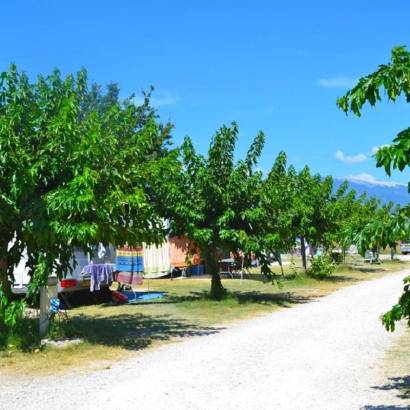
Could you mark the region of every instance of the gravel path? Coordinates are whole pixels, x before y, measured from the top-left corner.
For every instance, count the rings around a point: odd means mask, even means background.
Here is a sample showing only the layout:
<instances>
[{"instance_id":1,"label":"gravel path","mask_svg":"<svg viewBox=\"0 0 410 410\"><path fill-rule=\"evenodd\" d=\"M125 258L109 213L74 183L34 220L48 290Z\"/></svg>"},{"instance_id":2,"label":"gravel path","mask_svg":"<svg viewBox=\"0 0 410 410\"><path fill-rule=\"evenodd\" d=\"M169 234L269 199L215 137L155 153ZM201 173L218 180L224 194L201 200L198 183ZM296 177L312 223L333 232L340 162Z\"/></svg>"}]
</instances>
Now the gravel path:
<instances>
[{"instance_id":1,"label":"gravel path","mask_svg":"<svg viewBox=\"0 0 410 410\"><path fill-rule=\"evenodd\" d=\"M405 272L345 288L319 300L232 325L216 334L188 339L179 343L168 344L103 371L71 374L55 379L45 378L34 380L24 379L14 380L0 376L0 409L85 409L165 409L169 410L200 409L398 409L409 408L410 403L397 397L398 391L379 388L388 383L382 368L383 355L387 348L398 340L404 329L400 327L395 334L386 333L379 322L379 315L397 299Z\"/></svg>"}]
</instances>

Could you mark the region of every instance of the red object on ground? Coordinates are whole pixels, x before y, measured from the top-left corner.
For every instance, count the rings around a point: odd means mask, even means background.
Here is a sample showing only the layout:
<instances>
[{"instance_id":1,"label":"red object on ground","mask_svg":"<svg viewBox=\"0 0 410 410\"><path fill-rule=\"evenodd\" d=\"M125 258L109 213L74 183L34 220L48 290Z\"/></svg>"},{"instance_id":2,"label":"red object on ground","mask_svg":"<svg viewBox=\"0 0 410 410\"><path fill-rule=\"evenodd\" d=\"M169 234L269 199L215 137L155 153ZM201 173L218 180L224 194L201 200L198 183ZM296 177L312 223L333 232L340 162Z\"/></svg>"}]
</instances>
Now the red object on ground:
<instances>
[{"instance_id":1,"label":"red object on ground","mask_svg":"<svg viewBox=\"0 0 410 410\"><path fill-rule=\"evenodd\" d=\"M62 279L60 282L61 288L73 288L77 286L77 281L74 279Z\"/></svg>"},{"instance_id":2,"label":"red object on ground","mask_svg":"<svg viewBox=\"0 0 410 410\"><path fill-rule=\"evenodd\" d=\"M113 291L111 292L113 300L119 303L123 303L127 301L128 299L125 295L117 291Z\"/></svg>"}]
</instances>

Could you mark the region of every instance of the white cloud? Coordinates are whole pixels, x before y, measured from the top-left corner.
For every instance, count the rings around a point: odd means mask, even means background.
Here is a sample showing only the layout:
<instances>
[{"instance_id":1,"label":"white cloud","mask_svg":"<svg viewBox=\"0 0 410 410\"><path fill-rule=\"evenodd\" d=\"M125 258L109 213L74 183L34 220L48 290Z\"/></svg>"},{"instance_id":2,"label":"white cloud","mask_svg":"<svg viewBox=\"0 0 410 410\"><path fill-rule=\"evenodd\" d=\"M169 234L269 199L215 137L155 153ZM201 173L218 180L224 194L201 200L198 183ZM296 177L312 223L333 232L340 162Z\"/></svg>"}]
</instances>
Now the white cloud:
<instances>
[{"instance_id":1,"label":"white cloud","mask_svg":"<svg viewBox=\"0 0 410 410\"><path fill-rule=\"evenodd\" d=\"M360 153L356 155L346 155L340 150L339 150L335 152L335 157L339 160L343 162L350 163L358 163L367 160L367 156L365 154L361 153Z\"/></svg>"},{"instance_id":2,"label":"white cloud","mask_svg":"<svg viewBox=\"0 0 410 410\"><path fill-rule=\"evenodd\" d=\"M351 182L362 183L368 184L371 185L387 187L393 187L406 186L405 184L401 184L393 181L380 180L376 179L373 175L365 173L363 173L356 175L350 175L343 178Z\"/></svg>"},{"instance_id":3,"label":"white cloud","mask_svg":"<svg viewBox=\"0 0 410 410\"><path fill-rule=\"evenodd\" d=\"M151 98L151 102L152 106L157 108L157 107L174 105L179 101L179 97L173 96L166 96L168 97L160 98Z\"/></svg>"},{"instance_id":4,"label":"white cloud","mask_svg":"<svg viewBox=\"0 0 410 410\"><path fill-rule=\"evenodd\" d=\"M180 99L178 96L173 96L175 95L168 94L161 98L152 97L150 98L151 106L155 108L157 108L165 106L171 106L176 104ZM141 105L144 101L143 97L134 97L134 103L138 105Z\"/></svg>"},{"instance_id":5,"label":"white cloud","mask_svg":"<svg viewBox=\"0 0 410 410\"><path fill-rule=\"evenodd\" d=\"M351 88L356 84L356 80L352 78L346 77L333 77L329 78L322 78L317 80L317 84L323 87L330 88L346 89Z\"/></svg>"}]
</instances>

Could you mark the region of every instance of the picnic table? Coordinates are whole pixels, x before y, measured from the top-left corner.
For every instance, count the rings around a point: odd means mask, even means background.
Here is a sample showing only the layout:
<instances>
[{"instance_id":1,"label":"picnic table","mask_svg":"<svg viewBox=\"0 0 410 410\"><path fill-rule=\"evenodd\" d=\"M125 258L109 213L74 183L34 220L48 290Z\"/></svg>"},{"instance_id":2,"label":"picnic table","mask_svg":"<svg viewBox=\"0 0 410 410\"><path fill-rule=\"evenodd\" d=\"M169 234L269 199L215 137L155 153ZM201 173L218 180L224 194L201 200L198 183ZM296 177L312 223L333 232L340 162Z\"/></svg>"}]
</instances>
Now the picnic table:
<instances>
[{"instance_id":1,"label":"picnic table","mask_svg":"<svg viewBox=\"0 0 410 410\"><path fill-rule=\"evenodd\" d=\"M218 261L219 269L219 274L222 275L227 275L231 277L232 279L235 277L242 277L243 275L243 261L234 259L235 258L226 258Z\"/></svg>"}]
</instances>

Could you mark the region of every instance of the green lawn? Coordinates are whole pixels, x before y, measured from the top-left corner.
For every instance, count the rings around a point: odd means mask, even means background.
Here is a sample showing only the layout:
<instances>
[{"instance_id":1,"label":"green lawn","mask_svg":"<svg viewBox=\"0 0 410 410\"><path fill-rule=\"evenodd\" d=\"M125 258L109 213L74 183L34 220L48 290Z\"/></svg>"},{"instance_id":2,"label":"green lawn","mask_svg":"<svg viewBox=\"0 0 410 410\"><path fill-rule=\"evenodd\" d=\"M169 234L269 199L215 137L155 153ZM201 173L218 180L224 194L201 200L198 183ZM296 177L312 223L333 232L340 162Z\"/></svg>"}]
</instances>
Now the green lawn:
<instances>
[{"instance_id":1,"label":"green lawn","mask_svg":"<svg viewBox=\"0 0 410 410\"><path fill-rule=\"evenodd\" d=\"M150 290L166 292L166 298L160 301L133 305L114 305L110 304L79 307L69 311L70 323L74 330L86 341L82 344L64 349L37 349L35 337L26 337L32 333L27 330L32 322L25 323L25 338L16 338L8 341L6 350L0 351L0 371L45 373L87 366L102 368L108 366L114 361L158 345L192 336L207 335L216 332L227 323L299 304L307 303L311 300L358 281L376 278L410 266L402 262L385 262L381 265L370 266L354 261L349 265L339 267L333 276L325 280L320 281L305 276L299 267L291 265L286 266L287 273L281 283L281 287L259 280L260 275L254 274L252 279L224 279L223 284L228 291L228 297L222 301L213 301L208 298L210 279L200 279L150 280L149 285ZM144 288L149 284L146 280Z\"/></svg>"}]
</instances>

